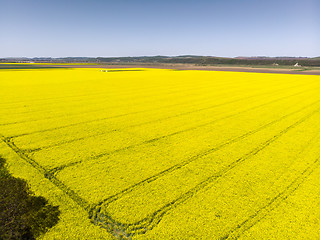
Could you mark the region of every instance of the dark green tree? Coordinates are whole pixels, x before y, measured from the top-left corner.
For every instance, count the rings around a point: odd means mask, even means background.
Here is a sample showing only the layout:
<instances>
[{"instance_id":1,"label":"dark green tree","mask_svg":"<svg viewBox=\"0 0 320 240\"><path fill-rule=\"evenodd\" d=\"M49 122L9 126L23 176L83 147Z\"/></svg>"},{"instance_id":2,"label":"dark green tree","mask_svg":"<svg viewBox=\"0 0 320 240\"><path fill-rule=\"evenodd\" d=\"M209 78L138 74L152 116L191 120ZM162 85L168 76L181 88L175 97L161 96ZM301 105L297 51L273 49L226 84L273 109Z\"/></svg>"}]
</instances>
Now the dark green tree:
<instances>
[{"instance_id":1,"label":"dark green tree","mask_svg":"<svg viewBox=\"0 0 320 240\"><path fill-rule=\"evenodd\" d=\"M5 160L0 156L0 240L12 239L34 239L45 232L59 221L59 216L60 212L57 206L49 205L46 199L40 196L34 196L27 184L24 180L11 176L5 166Z\"/></svg>"}]
</instances>

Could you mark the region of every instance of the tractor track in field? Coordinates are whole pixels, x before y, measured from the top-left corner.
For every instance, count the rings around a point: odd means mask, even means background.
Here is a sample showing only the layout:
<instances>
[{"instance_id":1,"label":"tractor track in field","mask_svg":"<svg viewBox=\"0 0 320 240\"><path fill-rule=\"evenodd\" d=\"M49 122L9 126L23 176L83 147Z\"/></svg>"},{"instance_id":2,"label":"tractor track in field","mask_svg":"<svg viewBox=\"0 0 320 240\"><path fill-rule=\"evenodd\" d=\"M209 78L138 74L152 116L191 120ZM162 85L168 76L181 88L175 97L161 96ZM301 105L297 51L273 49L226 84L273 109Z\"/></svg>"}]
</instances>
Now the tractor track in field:
<instances>
[{"instance_id":1,"label":"tractor track in field","mask_svg":"<svg viewBox=\"0 0 320 240\"><path fill-rule=\"evenodd\" d=\"M169 88L160 88L160 94L156 100L143 102L151 104L160 103L155 108L146 110L142 107L134 108L132 113L128 112L132 106L138 106L140 99L148 98L134 93L131 105L126 108L109 112L115 116L100 115L83 117L84 115L116 108L115 103L122 107L122 102L110 101L114 104L107 109L90 109L82 109L76 99L81 99L81 95L72 97L75 91L66 96L58 95L58 99L40 102L38 106L32 106L33 102L29 101L30 106L24 106L4 103L0 104L7 110L9 106L18 106L20 113L15 115L15 109L3 111L9 113L4 122L0 126L9 126L3 128L3 136L0 132L0 141L14 156L13 161L24 162L41 176L48 180L45 184L53 184L59 194L63 194L78 206L78 210L85 211L92 224L105 229L117 239L131 239L137 237L148 237L143 235L151 230L158 231L157 226L161 227L164 223L172 218L172 214L179 212L179 208L196 204L202 195L214 190L221 181L229 183L231 177L242 175L242 170L255 172L254 168L247 170L246 165L250 166L257 161L261 163L265 154L286 144L286 139L300 137L306 132L319 136L312 131L319 130L317 126L320 109L320 97L310 98L319 89L314 81L300 81L308 84L296 84L296 80L291 82L291 87L279 89L282 84L272 80L267 92L261 87L269 81L262 81L263 84L254 86L254 88L246 88L246 95L242 94L232 95L238 89L221 94L221 90L217 87L217 96L227 94L232 97L219 98L220 103L206 107L201 105L199 101L185 112L175 112L170 108L165 116L158 114L149 119L139 119L154 110L187 104L195 102L183 99L178 103L162 107L161 96L171 90L176 90L172 81L168 82ZM320 140L309 135L283 162L278 162L276 166L280 167L275 178L271 179L265 187L265 193L259 194L263 197L263 201L253 199L249 201L256 201L254 207L241 218L237 218L220 236L224 239L237 239L267 216L270 212L286 203L286 199L295 193L298 188L320 167L320 158L318 149L314 150L319 144L313 140ZM123 162L124 169L117 176L112 174L105 178L98 173L103 171L95 164L100 161L103 168L113 159L117 165L122 156L132 157L130 161L133 165L137 159L148 160L153 159L157 161L172 149L166 146L174 140L178 140L177 144L180 148L167 155L164 162L160 165L134 179L129 179L137 172L147 167L129 169L130 164ZM147 124L160 122L157 126L146 126L145 130L158 129L168 122L161 122L173 118L188 115L201 111L207 111L202 114L197 114L193 120L200 116L206 117L197 122L182 121L182 126L176 126L176 120L167 132L162 130L142 137L138 135L129 141L122 138L136 132L136 128ZM54 149L36 154L36 152L56 147L57 153L62 152L70 146L72 150L79 151L76 146L83 146L92 140L100 140L100 144L105 144L104 140L109 141L110 135L121 141L101 148L97 145L93 145L93 149L82 154L83 158L77 159L68 153L60 159L60 163L66 163L50 170L48 163L56 167L59 163L48 160L58 160L57 156L52 155ZM101 184L109 188L116 187L111 191L104 189L99 196L88 197L81 183L84 178L91 179L94 173ZM182 150L181 146L192 146L193 143L202 139L207 142L195 146L195 148L184 153L173 161L174 152ZM221 136L220 133L212 139L210 137L221 124L210 126L218 121L222 121L224 126L231 125L231 130ZM135 155L136 151L147 149L152 151L158 143L165 148L160 149L161 154L155 153L146 158L139 152ZM78 169L86 172L72 174L65 180L62 170L81 163ZM62 98L71 101L64 106L70 110L69 115L53 116L54 112L59 114L63 113L63 104L52 106ZM104 94L101 90L97 95L92 90L86 94L90 100L88 106L94 105L97 97ZM197 88L189 89L189 83L186 89L177 92L182 94L172 94L166 103L172 103L171 98L183 96ZM172 195L166 195L175 187L182 187L185 174L189 177L194 176L187 184ZM225 111L206 110L238 101ZM234 148L237 142L244 143L245 148L240 152L235 152ZM119 188L120 179L123 174L128 174L128 181ZM44 112L43 119L36 119L32 112ZM218 157L217 165L205 165L212 158ZM148 195L155 189L162 186L161 191L156 193L158 197ZM136 116L128 123L124 121L132 119L127 115L150 112ZM111 86L111 90L117 89L126 80ZM126 102L133 95L121 93ZM127 85L125 90L131 91L137 85ZM207 103L211 99L202 95L201 101ZM188 142L180 142L191 135L197 132ZM139 199L139 194L149 196L148 200ZM76 142L102 135L107 136L80 142ZM153 85L144 84L142 88L148 86L151 90L156 89ZM220 152L215 153L224 147L225 151L221 152L222 159L219 163ZM63 137L68 129L73 136ZM109 124L108 128L103 128L96 131L93 127L103 127ZM299 154L304 152L309 154L302 159ZM289 164L294 172L286 172ZM48 111L44 109L46 105L54 108ZM225 155L230 149L233 157ZM310 152L307 144L314 144ZM196 169L191 169L193 165L188 163L195 162ZM235 184L236 193L243 193L237 189L238 184ZM173 185L169 189L164 186L168 183ZM120 133L124 129L130 129L124 134ZM304 94L297 98L289 98L300 94ZM82 135L81 128L88 131ZM75 172L73 167L66 172ZM108 121L106 120L120 117L120 119ZM52 91L48 98L58 91ZM86 191L95 190L89 186ZM276 168L272 165L268 169L273 170ZM285 89L295 89L287 93ZM16 100L21 100L24 96L19 96ZM132 217L122 218L123 214ZM219 200L210 198L214 203ZM63 122L54 122L56 118ZM234 124L234 120L243 120ZM278 159L273 159L272 163L276 163ZM130 208L138 203L137 208ZM140 120L148 121L139 124ZM107 185L110 177L111 185ZM272 103L282 101L277 105ZM114 168L111 173L117 173ZM68 146L58 148L64 144ZM272 189L266 188L270 184ZM245 83L252 82L246 79ZM224 82L223 86L230 85ZM253 124L254 119L259 121ZM243 126L244 121L249 123ZM185 173L186 168L191 170ZM253 118L249 113L255 114ZM17 115L16 119L10 117ZM9 99L14 96L9 94ZM253 93L257 95L247 96ZM113 153L118 159L114 159ZM291 166L291 162L297 162ZM177 182L171 182L173 178ZM27 97L33 96L28 93ZM221 120L230 119L226 122ZM200 170L204 171L201 176ZM192 95L194 99L196 94ZM29 107L31 111L27 111Z\"/></svg>"},{"instance_id":2,"label":"tractor track in field","mask_svg":"<svg viewBox=\"0 0 320 240\"><path fill-rule=\"evenodd\" d=\"M143 234L152 229L160 222L164 215L181 204L185 202L191 198L197 193L203 190L211 184L219 179L243 162L251 158L256 155L289 131L302 123L315 114L319 112L320 108L318 108L314 111L313 111L300 119L280 132L279 133L258 146L248 153L239 158L205 180L201 182L191 189L176 199L166 204L156 211L141 220L130 224L118 222L111 217L103 213L101 213L102 207L106 208L110 203L117 199L111 197L102 202L98 204L94 208L90 209L89 214L92 215L93 220L97 222L97 224L103 224L103 222L106 226L113 225L117 225L119 229L123 231L128 239L129 238L134 235L139 234ZM109 199L113 199L110 202Z\"/></svg>"},{"instance_id":3,"label":"tractor track in field","mask_svg":"<svg viewBox=\"0 0 320 240\"><path fill-rule=\"evenodd\" d=\"M223 176L242 162L252 157L268 146L291 129L303 122L316 113L319 112L319 108L318 108L283 130L278 134L257 147L247 154L231 163L215 174L200 183L195 187L183 194L178 198L165 205L155 212L149 215L145 218L133 224L127 224L118 222L111 217L101 212L101 205L104 204L103 206L110 204L109 198L105 201L96 205L95 207L91 207L86 201L69 188L46 169L35 161L15 145L10 138L7 138L1 135L0 137L2 141L8 145L19 157L27 162L41 173L50 181L80 206L87 211L91 220L96 224L106 229L117 238L122 239L130 239L132 235L145 233L148 230L150 230L159 223L164 215L177 206L186 201L196 194L198 192L202 190L210 184ZM197 155L198 158L203 156L201 155ZM112 203L117 198L113 198Z\"/></svg>"},{"instance_id":4,"label":"tractor track in field","mask_svg":"<svg viewBox=\"0 0 320 240\"><path fill-rule=\"evenodd\" d=\"M163 118L153 120L141 123L135 124L125 127L118 129L114 129L104 132L90 135L73 139L65 141L62 141L57 143L39 147L38 148L28 149L24 149L29 151L30 152L35 152L60 146L83 140L88 139L92 137L102 136L108 133L114 132L121 131L125 129L129 129L133 127L137 127L152 123L160 122L166 120L173 118L180 117L186 115L192 114L197 112L204 111L217 107L218 107L233 103L232 101L228 102L227 102L216 105L212 105L212 106L194 110L178 114L172 116L168 116ZM291 97L308 92L308 90L306 91L302 91L292 95L286 96L287 98ZM168 105L170 106L174 106L179 105L181 104L176 104L172 105ZM238 99L233 101L242 101ZM16 136L12 136L12 138L18 137ZM309 91L313 91L315 89L313 89ZM246 100L247 99L242 99L242 100ZM155 109L150 110L151 111ZM273 95L274 91L272 94ZM169 106L164 106L167 107Z\"/></svg>"},{"instance_id":5,"label":"tractor track in field","mask_svg":"<svg viewBox=\"0 0 320 240\"><path fill-rule=\"evenodd\" d=\"M32 99L28 99L30 102L30 100L33 101L41 101L54 100L52 99L56 100L60 99L76 97L91 96L95 96L101 94L99 93L103 94L103 93L99 91L100 92L98 92L91 94L72 95L60 97L44 98ZM23 101L9 102L2 102L1 101L0 106L6 104L25 104L26 100L21 100Z\"/></svg>"},{"instance_id":6,"label":"tractor track in field","mask_svg":"<svg viewBox=\"0 0 320 240\"><path fill-rule=\"evenodd\" d=\"M37 101L37 102L41 101L65 99L66 98L75 98L79 97L92 96L94 97L98 95L103 95L113 93L118 93L118 91L105 92L97 91L89 94L85 94L73 95L58 97L49 98L33 99L28 99L32 101ZM158 86L154 86L150 85L153 87L148 87L140 88L142 87L134 88L129 88L124 91L125 92L130 92L128 93L135 92L137 91L135 90L139 90L142 92L146 90L151 90L155 89L155 90L159 88ZM5 104L18 104L25 103L25 100L21 101L11 102L5 102L7 103L2 102L1 101L0 106ZM174 87L169 89L175 89L175 87L179 87L181 85L179 84L171 84L170 86L171 88L173 86ZM43 105L47 105L49 103L44 103ZM0 109L4 109L5 108L1 108L1 106ZM11 108L12 108L12 106L8 107ZM74 100L77 101L77 100L78 99ZM54 101L53 104L55 103Z\"/></svg>"},{"instance_id":7,"label":"tractor track in field","mask_svg":"<svg viewBox=\"0 0 320 240\"><path fill-rule=\"evenodd\" d=\"M234 138L229 139L226 141L216 146L191 157L186 160L181 162L154 175L140 182L135 184L108 198L99 203L100 204L104 202L114 201L120 198L125 194L132 191L136 188L154 181L163 176L176 170L181 168L194 161L200 158L217 151L231 144L242 140L249 136L254 134L258 132L291 116L295 114L304 110L305 108L313 106L315 104L320 102L320 101L316 101L308 106L305 106L295 111L283 116L280 118L266 124L246 133Z\"/></svg>"},{"instance_id":8,"label":"tractor track in field","mask_svg":"<svg viewBox=\"0 0 320 240\"><path fill-rule=\"evenodd\" d=\"M20 121L13 122L1 123L0 126L12 125L22 123L28 122L45 120L59 117L55 116L54 117L38 119L38 118L32 120ZM180 93L186 92L194 89L189 89L188 90L180 91L173 91L172 93L165 95L167 96L171 94L173 94L177 92ZM28 111L25 113L36 113L46 111L48 110L35 110L33 111ZM94 103L88 104L88 99L84 99L83 101L85 102L87 106L90 106L96 104ZM108 109L102 108L99 110L89 111L89 112L93 112L98 111L108 110ZM137 99L142 99L150 97L151 96L146 96ZM110 109L114 108L118 108L120 106L113 106L112 108L108 108ZM200 88L199 89L206 89L208 87L206 86ZM81 105L81 103L79 104L78 100L76 105ZM130 96L132 95L124 95L124 97ZM88 112L84 112L81 114L85 114L88 113ZM98 98L93 98L93 100L96 100ZM49 105L45 104L43 105L47 106ZM78 115L78 113L76 114L72 114L74 115ZM111 96L107 95L107 97L109 97ZM12 107L11 107L8 109L12 109ZM110 93L106 93L104 94L109 94ZM145 101L142 103L146 103ZM23 112L20 114L24 114ZM105 100L108 101L108 100L109 99ZM56 104L54 103L53 103L51 104ZM65 116L63 115L62 115L60 116ZM135 94L136 96L136 91ZM197 89L198 88L194 88ZM103 95L102 93L101 95ZM94 96L96 96L95 94ZM97 101L99 101L98 99ZM152 102L151 100L150 102ZM74 104L73 106L75 106ZM70 116L69 114L68 116Z\"/></svg>"},{"instance_id":9,"label":"tractor track in field","mask_svg":"<svg viewBox=\"0 0 320 240\"><path fill-rule=\"evenodd\" d=\"M0 135L0 139L22 159L26 161L28 163L33 167L38 170L41 174L55 185L61 190L65 193L80 206L85 209L89 209L89 204L83 199L77 195L74 191L70 189L64 184L54 176L50 174L48 170L42 166L26 154L26 152L20 149L12 142L10 138L5 137L2 135Z\"/></svg>"},{"instance_id":10,"label":"tractor track in field","mask_svg":"<svg viewBox=\"0 0 320 240\"><path fill-rule=\"evenodd\" d=\"M108 111L111 109L122 107L124 107L124 105L122 106L113 106L109 108L101 108L89 111L79 113L64 115L53 116L45 118L39 119L26 120L0 124L0 126L4 126L17 124L33 122L46 120L59 118L64 117L69 117L81 115L87 115L88 113L92 113ZM183 102L162 106L155 108L144 110L145 111L152 111L175 106L184 105L190 104L190 101L186 101L188 102ZM135 105L136 106L142 105L148 103L152 103L155 101L153 100L149 101L145 101L139 104ZM201 100L200 100L198 104L205 102L210 100L212 98L205 98ZM135 112L131 114L136 114ZM32 132L29 134L33 134ZM20 136L15 136L18 137Z\"/></svg>"},{"instance_id":11,"label":"tractor track in field","mask_svg":"<svg viewBox=\"0 0 320 240\"><path fill-rule=\"evenodd\" d=\"M42 130L34 131L33 132L18 134L10 137L14 138L31 135L37 133L48 132L50 131L62 129L79 125L84 124L90 123L107 120L108 119L112 119L127 116L134 114L144 113L150 111L154 110L152 109L146 109L148 110L144 110L127 113L111 116L96 119L84 121L66 125L61 126ZM205 108L208 109L213 108L221 106L243 100L261 96L261 95L265 95L272 94L275 92L282 92L283 90L287 90L287 88L283 89L281 89L270 93L270 92L248 96L234 100L225 102L224 103L216 104L212 106ZM309 89L305 91L307 92L308 90L311 91L315 89Z\"/></svg>"},{"instance_id":12,"label":"tractor track in field","mask_svg":"<svg viewBox=\"0 0 320 240\"><path fill-rule=\"evenodd\" d=\"M128 116L136 114L145 113L151 111L152 111L156 108L151 108L153 109L150 109L138 111L127 113L111 116L101 118L90 120L74 123L57 127L41 130L25 133L20 134L11 136L13 138L27 136L38 133L49 132L55 130L63 129L66 128L80 125L84 124L97 122L102 121L109 119L111 119ZM232 102L241 101L241 100L250 98L256 96L251 96L247 97L232 101ZM223 103L212 106L214 107L221 106L228 103ZM164 107L159 107L159 109L163 108ZM145 103L146 102L142 103L145 104Z\"/></svg>"},{"instance_id":13,"label":"tractor track in field","mask_svg":"<svg viewBox=\"0 0 320 240\"><path fill-rule=\"evenodd\" d=\"M69 144L78 141L84 140L93 137L102 136L108 133L119 131L133 127L137 127L142 126L146 124L154 123L162 121L169 119L186 115L191 114L197 112L203 111L214 108L233 103L239 101L247 99L247 98L241 98L243 99L238 99L231 101L218 104L212 106L183 113L159 119L152 120L150 121L132 125L122 128L118 129L114 129L104 132L100 133L73 139L65 141L62 141L57 143L30 149L24 149L24 150L29 152L30 153L37 152L43 150L49 149L55 147L61 146L65 144ZM314 91L316 89L307 89L309 90L301 91L300 92L278 99L280 100L294 96L296 96L310 91ZM32 133L28 133L12 136L10 136L12 139L15 138L33 134L34 132ZM261 95L263 95L268 94L266 95L270 94L274 95L275 92L271 93L265 93ZM123 117L118 115L119 116L110 117L110 119L112 118ZM54 131L55 129L51 130L43 130L46 131ZM66 128L70 126L64 126L61 128ZM249 96L248 98L254 97L256 96ZM153 109L151 110L147 110L145 111L150 111L155 110ZM181 105L179 104L173 104L176 105ZM170 105L168 106L172 106L174 105ZM159 109L161 108L163 107L159 107ZM93 122L95 121L97 120L93 120ZM78 125L78 122L77 124L74 125ZM283 90L278 90L281 91ZM134 113L129 113L132 114Z\"/></svg>"},{"instance_id":14,"label":"tractor track in field","mask_svg":"<svg viewBox=\"0 0 320 240\"><path fill-rule=\"evenodd\" d=\"M252 96L246 97L240 99L236 99L228 102L224 102L219 104L212 105L209 107L198 109L191 111L185 112L171 116L169 116L159 119L152 120L150 121L132 125L119 129L115 129L101 133L97 134L93 134L88 136L77 138L66 141L62 141L55 144L50 145L42 146L38 148L30 149L28 149L28 151L33 152L39 151L44 149L48 149L54 147L78 141L92 137L103 135L107 133L114 132L124 129L132 127L141 126L145 124L149 124L151 123L165 120L193 113L207 110L213 108L219 107L221 106L248 99L246 98L256 97L256 95ZM145 110L138 112L129 113L128 115L132 115L147 112L151 112L155 110L158 110L166 108L171 107L186 105L190 104L189 100L188 102L185 102L167 105ZM195 106L200 105L204 103L209 102L213 99L210 98L204 98L204 99L200 101L195 104L191 106ZM38 133L39 132L33 132L29 133L25 133L17 135L11 136L11 138L16 138ZM123 117L123 115L115 115L102 120L120 117ZM92 122L99 121L101 120L96 120L96 119L92 121ZM53 131L57 129L54 129L50 131ZM86 113L82 113L84 114L88 113L87 111ZM267 93L270 94L274 94L272 93ZM281 91L283 90L278 90ZM222 95L225 93L221 94ZM25 121L28 122L30 121ZM48 130L43 130L46 131Z\"/></svg>"},{"instance_id":15,"label":"tractor track in field","mask_svg":"<svg viewBox=\"0 0 320 240\"><path fill-rule=\"evenodd\" d=\"M237 137L230 139L215 147L205 151L197 155L192 157L187 160L173 166L149 178L142 181L144 184L145 182L149 183L156 180L158 178L172 171L174 171L192 162L194 158L195 157L202 155L204 156L211 153L219 150L223 148L224 147L236 142L244 139L249 136L254 134L272 125L293 115L306 109L307 108L312 106L320 101L317 101L310 104L288 114L283 116L280 118L268 123L264 125ZM64 164L62 165L49 170L50 173L54 175L66 168L71 167L78 164L83 162L86 161L86 160L81 160L83 161L70 162L72 163ZM111 152L107 155L112 155L112 154L130 149L136 147L136 145L131 145L130 148L128 147L118 149ZM144 142L140 143L138 144L140 145L147 144ZM152 142L156 141L152 138ZM92 158L88 159L87 160L88 161L92 159ZM149 142L150 140L146 141ZM123 190L124 191L127 189Z\"/></svg>"},{"instance_id":16,"label":"tractor track in field","mask_svg":"<svg viewBox=\"0 0 320 240\"><path fill-rule=\"evenodd\" d=\"M247 231L262 220L291 195L298 189L300 185L302 185L305 181L320 165L320 157L319 157L309 166L299 173L297 177L285 187L285 189L279 193L274 197L266 204L262 207L258 209L255 213L251 215L239 224L234 228L229 231L225 236L221 238L222 240L229 239L238 239L243 233ZM314 139L316 139L320 136L318 132L315 137L313 137L301 151L298 155L300 155L304 153L308 147L315 143Z\"/></svg>"},{"instance_id":17,"label":"tractor track in field","mask_svg":"<svg viewBox=\"0 0 320 240\"><path fill-rule=\"evenodd\" d=\"M177 88L176 87L168 90L171 90L168 95L167 93L166 96L171 95L173 95L177 93L184 93L190 91L197 90L206 89L213 86L216 87L224 87L229 85L234 86L230 83L226 84L224 83L220 85L215 84L211 84L194 88L190 89L178 90L174 90ZM14 122L1 123L0 126L12 125L15 124L27 122L32 121L37 121L50 119L51 118L46 118L40 119L36 118L38 119L24 121ZM25 113L36 113L45 111L47 110L36 110L32 111L28 111ZM110 93L111 92L106 93L103 93L95 95L94 94L92 100L96 100L95 96L100 95L111 94ZM122 97L126 97L130 96L131 97L135 95L140 95L136 93L138 92L134 92L136 94L132 95L122 95ZM147 95L137 99L143 99L148 98L151 96ZM87 99L82 100L85 101L87 106L88 105L87 101L89 100ZM235 86L237 87L233 87L236 91L239 86ZM140 90L142 89L138 89L142 92L143 92L147 89ZM120 106L114 106L111 108L115 108ZM78 100L76 104L80 105ZM276 86L280 85L281 86L283 84L277 84L279 85L274 85ZM250 86L249 82L248 85L243 85L246 86ZM96 104L92 103L88 106ZM300 86L308 86L308 83L307 85L303 85ZM12 110L12 107L7 108ZM21 113L17 113L20 114L24 114L23 112ZM116 90L115 93L119 93ZM111 96L107 95L107 98ZM147 101L143 101L144 104ZM46 104L42 104L46 106L48 105ZM129 91L127 92L132 92L132 91L133 90ZM82 113L85 114L86 112ZM179 85L176 86L178 87ZM82 95L85 96L87 95ZM153 101L148 101L151 102ZM54 104L56 103L51 103ZM25 107L20 107L23 108Z\"/></svg>"},{"instance_id":18,"label":"tractor track in field","mask_svg":"<svg viewBox=\"0 0 320 240\"><path fill-rule=\"evenodd\" d=\"M186 89L182 91L173 91L169 94L182 93L192 90L207 89L208 87L208 85L204 85L206 86L201 86L196 88L190 89ZM222 84L209 84L209 87L213 87L211 86L218 87L224 87L229 85L234 86L234 84L230 83L224 83ZM15 112L15 114L34 113L36 113L45 111L47 110L35 110L33 111L20 112L20 113ZM29 122L27 121L21 121L19 122L13 122L1 123L0 126L4 125L11 125L25 122ZM295 86L288 88L288 89L296 87L307 86L311 84L303 84L301 85ZM103 95L108 94L110 93L101 93L93 95L93 97L99 95ZM250 86L251 82L250 80L249 83L245 85L242 84L242 86ZM282 83L272 86L281 86L282 84ZM237 87L232 87L235 88L237 90L239 86L235 86ZM123 95L126 97L132 95ZM86 105L87 105L87 101L88 99L83 100L86 101ZM48 118L43 118L45 119L39 119L41 120L45 120ZM86 95L78 95L81 96L88 96ZM94 101L97 98L93 98ZM38 119L33 120L36 121L38 121ZM116 106L114 107L118 107L120 106ZM141 98L144 99L145 97ZM12 107L8 108L11 109ZM171 88L174 89L176 88ZM284 90L286 89L281 89ZM43 104L46 105L48 104Z\"/></svg>"},{"instance_id":19,"label":"tractor track in field","mask_svg":"<svg viewBox=\"0 0 320 240\"><path fill-rule=\"evenodd\" d=\"M39 119L40 118L35 119L19 121L12 122L0 123L0 126L4 126L17 124L30 122L37 121L45 120L50 119L57 118L56 114L54 117L51 117ZM79 114L71 114L67 117L72 116L84 114L91 112L97 112L115 108L120 107L118 106L113 106L112 108L104 109L106 108L101 108L97 110L84 112ZM200 87L192 89L188 89L183 91L175 91L169 94L173 94L177 92L179 93L183 93L189 91L189 90L200 89L207 89L208 86L204 86L205 87ZM34 113L43 112L48 110L35 110L33 111L29 111L17 113L15 111L15 114ZM286 89L289 89L302 86L307 86L310 84L304 84L296 86L294 86ZM230 89L235 89L236 92L239 86L237 86ZM145 101L142 103L153 102L154 102L154 100L150 101ZM210 84L209 86L217 86L214 84ZM280 86L283 84L278 84L274 86ZM225 84L221 86L225 86L229 84ZM59 117L64 116L66 115L60 115ZM143 97L142 99L146 98L147 97ZM219 84L218 87L221 87ZM285 89L280 89L283 90L287 90ZM188 102L183 102L186 103L190 103ZM88 104L86 101L86 105ZM152 111L153 109L149 110Z\"/></svg>"},{"instance_id":20,"label":"tractor track in field","mask_svg":"<svg viewBox=\"0 0 320 240\"><path fill-rule=\"evenodd\" d=\"M83 124L90 123L98 121L101 121L114 118L119 117L127 116L133 114L137 114L146 112L154 110L154 109L155 108L151 109L139 111L123 114L111 116L103 118L85 121L71 124L61 126L47 129L25 133L20 134L11 136L12 137L18 137L25 136L37 133L46 132L61 129L65 128L79 125ZM311 84L303 84L301 85L295 86L287 88L279 89L274 91L270 93L270 92L263 93L259 95L259 94L248 96L246 97L249 98L262 95L271 94L277 92L281 92L285 90L306 86L313 85ZM12 122L8 124L18 124L20 122ZM0 126L3 126L7 125L7 123L2 123ZM244 99L244 98L240 99L238 100L240 101ZM159 109L162 108L164 107L159 107ZM31 122L29 121L24 121L27 122ZM283 84L279 84L280 86ZM45 120L47 119L43 119L41 120ZM169 105L167 106L172 106L170 105ZM144 104L146 103L145 101Z\"/></svg>"},{"instance_id":21,"label":"tractor track in field","mask_svg":"<svg viewBox=\"0 0 320 240\"><path fill-rule=\"evenodd\" d=\"M301 175L296 178L284 191L280 193L275 197L271 201L248 219L240 224L239 224L237 228L237 233L235 230L225 237L222 239L237 239L242 234L248 230L263 219L266 216L274 209L278 206L297 190L314 171L315 170L320 167L320 158L318 158L313 164L302 172ZM264 211L268 211L268 212L264 212Z\"/></svg>"},{"instance_id":22,"label":"tractor track in field","mask_svg":"<svg viewBox=\"0 0 320 240\"><path fill-rule=\"evenodd\" d=\"M138 127L153 123L155 123L163 121L170 119L179 117L203 111L217 107L223 106L229 104L233 103L231 102L227 102L207 107L185 112L174 115L169 116L162 118L149 121L141 123L131 125L121 128L117 129L113 129L105 132L90 135L73 139L65 141L57 142L59 143L38 147L40 148L26 149L30 152L35 152L60 146L87 139L94 137L101 136L106 135L104 134L120 131L127 129L133 128L134 127ZM11 138L15 138L14 136ZM239 100L234 100L237 101Z\"/></svg>"},{"instance_id":23,"label":"tractor track in field","mask_svg":"<svg viewBox=\"0 0 320 240\"><path fill-rule=\"evenodd\" d=\"M117 149L112 151L105 152L88 158L86 159L71 163L62 165L52 169L49 171L53 174L57 174L57 172L61 171L66 168L80 163L85 162L92 160L96 160L100 158L105 156L109 156L113 154L129 150L139 146L142 146L148 144L177 135L185 132L190 131L221 121L238 115L264 106L274 102L280 101L286 98L288 98L288 96L287 96L256 106L253 107L240 112L235 113L209 122L186 129L174 132L170 134L165 135L155 138L151 139L135 144L122 148ZM309 105L303 107L296 111L285 116L284 118L288 117L298 112L302 111L306 108L312 106L320 101L315 101L317 102L314 102ZM280 120L276 120L272 122L272 124L270 123L261 127L257 131L264 128L277 122L282 120L281 118ZM249 136L250 135L256 132L256 131L251 131L250 132ZM289 97L293 96L295 95L291 95ZM247 133L243 135L247 135Z\"/></svg>"}]
</instances>

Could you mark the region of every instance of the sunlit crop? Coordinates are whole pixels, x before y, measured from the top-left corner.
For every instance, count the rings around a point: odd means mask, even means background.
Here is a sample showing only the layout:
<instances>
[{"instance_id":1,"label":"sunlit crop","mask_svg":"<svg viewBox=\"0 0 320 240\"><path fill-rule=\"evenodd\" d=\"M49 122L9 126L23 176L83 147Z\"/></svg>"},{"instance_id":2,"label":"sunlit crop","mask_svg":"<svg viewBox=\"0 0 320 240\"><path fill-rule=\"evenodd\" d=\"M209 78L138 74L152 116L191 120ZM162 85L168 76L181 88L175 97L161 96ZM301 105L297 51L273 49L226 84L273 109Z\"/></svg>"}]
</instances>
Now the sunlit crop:
<instances>
[{"instance_id":1,"label":"sunlit crop","mask_svg":"<svg viewBox=\"0 0 320 240\"><path fill-rule=\"evenodd\" d=\"M320 77L307 75L164 70L148 69L123 69L105 71L84 69L0 70L0 153L8 159L9 167L13 174L27 179L33 191L47 197L49 201L60 206L61 221L45 235L46 239L93 239L183 239L320 239L320 194L319 190L320 138Z\"/></svg>"}]
</instances>

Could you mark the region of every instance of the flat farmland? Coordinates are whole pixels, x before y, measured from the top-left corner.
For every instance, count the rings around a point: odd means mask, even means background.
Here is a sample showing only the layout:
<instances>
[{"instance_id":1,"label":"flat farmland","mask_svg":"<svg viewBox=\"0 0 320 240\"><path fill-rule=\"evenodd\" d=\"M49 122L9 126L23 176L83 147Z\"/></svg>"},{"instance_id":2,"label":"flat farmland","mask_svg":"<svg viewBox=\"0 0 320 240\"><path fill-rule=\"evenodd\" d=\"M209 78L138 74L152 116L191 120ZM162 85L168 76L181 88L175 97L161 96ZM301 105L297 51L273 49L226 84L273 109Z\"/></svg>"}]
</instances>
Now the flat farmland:
<instances>
[{"instance_id":1,"label":"flat farmland","mask_svg":"<svg viewBox=\"0 0 320 240\"><path fill-rule=\"evenodd\" d=\"M104 71L97 69L76 68L56 69L0 69L0 154L7 158L9 169L14 175L26 179L35 193L46 197L61 209L61 221L45 235L43 239L95 239L320 239L320 233L320 76L304 75L185 70L133 69L115 69Z\"/></svg>"}]
</instances>

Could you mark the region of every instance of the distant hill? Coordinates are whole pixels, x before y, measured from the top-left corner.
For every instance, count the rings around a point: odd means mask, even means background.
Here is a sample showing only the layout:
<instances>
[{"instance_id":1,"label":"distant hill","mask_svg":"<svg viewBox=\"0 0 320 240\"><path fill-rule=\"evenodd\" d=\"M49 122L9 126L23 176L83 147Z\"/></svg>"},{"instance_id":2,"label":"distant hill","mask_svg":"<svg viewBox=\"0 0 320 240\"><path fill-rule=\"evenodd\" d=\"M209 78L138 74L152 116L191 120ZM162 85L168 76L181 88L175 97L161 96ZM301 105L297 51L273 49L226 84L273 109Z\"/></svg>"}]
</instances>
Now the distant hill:
<instances>
[{"instance_id":1,"label":"distant hill","mask_svg":"<svg viewBox=\"0 0 320 240\"><path fill-rule=\"evenodd\" d=\"M231 58L208 56L181 55L183 56L149 56L127 57L99 57L95 58L87 57L76 57L54 58L4 58L0 59L0 62L20 62L24 63L28 62L41 63L96 63L102 64L105 63L172 63L170 64L178 63L185 64L208 65L248 65L246 66L255 65L273 65L292 66L298 62L301 66L320 66L320 57L313 58L299 57L268 57L264 56L248 57L241 57Z\"/></svg>"}]
</instances>

